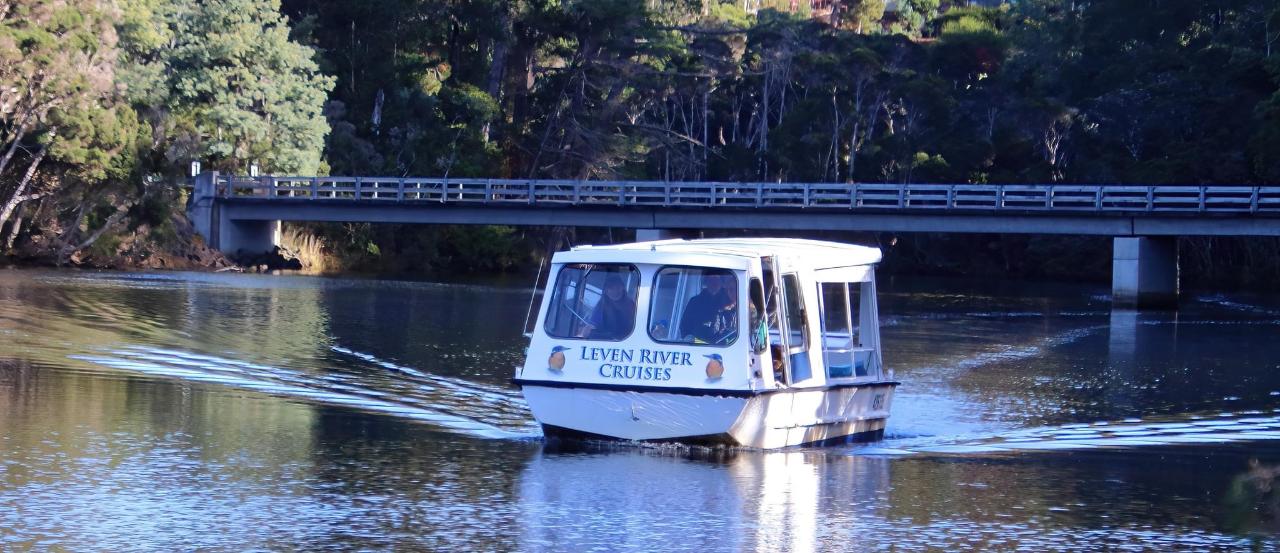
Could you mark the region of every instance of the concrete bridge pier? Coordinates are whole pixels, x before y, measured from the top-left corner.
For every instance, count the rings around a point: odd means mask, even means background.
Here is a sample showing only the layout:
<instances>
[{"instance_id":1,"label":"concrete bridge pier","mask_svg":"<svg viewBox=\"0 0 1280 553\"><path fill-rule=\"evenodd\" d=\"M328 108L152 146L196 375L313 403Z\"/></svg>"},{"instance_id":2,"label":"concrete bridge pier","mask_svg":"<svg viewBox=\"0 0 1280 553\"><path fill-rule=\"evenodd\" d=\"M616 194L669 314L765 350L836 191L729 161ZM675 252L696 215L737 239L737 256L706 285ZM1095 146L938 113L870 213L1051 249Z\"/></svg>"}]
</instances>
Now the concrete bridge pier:
<instances>
[{"instance_id":1,"label":"concrete bridge pier","mask_svg":"<svg viewBox=\"0 0 1280 553\"><path fill-rule=\"evenodd\" d=\"M646 241L652 241L672 239L680 237L678 233L670 229L642 228L637 229L635 238L637 242Z\"/></svg>"},{"instance_id":2,"label":"concrete bridge pier","mask_svg":"<svg viewBox=\"0 0 1280 553\"><path fill-rule=\"evenodd\" d=\"M231 220L223 217L220 223L219 236L217 248L225 253L232 253L242 255L254 255L273 252L281 242L281 221Z\"/></svg>"},{"instance_id":3,"label":"concrete bridge pier","mask_svg":"<svg viewBox=\"0 0 1280 553\"><path fill-rule=\"evenodd\" d=\"M1179 291L1179 275L1177 237L1114 237L1113 242L1113 305L1117 307L1146 308L1176 308Z\"/></svg>"},{"instance_id":4,"label":"concrete bridge pier","mask_svg":"<svg viewBox=\"0 0 1280 553\"><path fill-rule=\"evenodd\" d=\"M193 195L188 207L188 215L198 233L205 238L207 245L228 254L246 254L253 255L272 252L281 242L281 220L236 220L230 219L215 199L216 191L217 172L205 172L196 176L193 188Z\"/></svg>"}]
</instances>

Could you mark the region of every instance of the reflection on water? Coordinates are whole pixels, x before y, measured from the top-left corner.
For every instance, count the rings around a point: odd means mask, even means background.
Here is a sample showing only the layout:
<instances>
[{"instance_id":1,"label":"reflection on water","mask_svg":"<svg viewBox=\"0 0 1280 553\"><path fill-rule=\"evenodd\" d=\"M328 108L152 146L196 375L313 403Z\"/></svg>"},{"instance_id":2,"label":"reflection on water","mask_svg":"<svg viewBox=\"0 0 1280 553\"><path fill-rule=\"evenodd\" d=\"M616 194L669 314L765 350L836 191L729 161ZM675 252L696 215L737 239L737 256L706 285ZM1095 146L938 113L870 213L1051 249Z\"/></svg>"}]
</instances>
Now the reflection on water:
<instances>
[{"instance_id":1,"label":"reflection on water","mask_svg":"<svg viewBox=\"0 0 1280 553\"><path fill-rule=\"evenodd\" d=\"M1274 488L1280 456L1280 304L1274 298L1214 295L1190 297L1178 313L1114 312L1098 289L942 281L886 281L882 301L886 358L902 382L884 442L775 452L546 444L508 378L524 352L520 331L529 289L251 275L89 273L10 271L0 274L0 549L180 550L199 549L633 550L732 551L1031 549L1277 549L1280 513Z\"/></svg>"}]
</instances>

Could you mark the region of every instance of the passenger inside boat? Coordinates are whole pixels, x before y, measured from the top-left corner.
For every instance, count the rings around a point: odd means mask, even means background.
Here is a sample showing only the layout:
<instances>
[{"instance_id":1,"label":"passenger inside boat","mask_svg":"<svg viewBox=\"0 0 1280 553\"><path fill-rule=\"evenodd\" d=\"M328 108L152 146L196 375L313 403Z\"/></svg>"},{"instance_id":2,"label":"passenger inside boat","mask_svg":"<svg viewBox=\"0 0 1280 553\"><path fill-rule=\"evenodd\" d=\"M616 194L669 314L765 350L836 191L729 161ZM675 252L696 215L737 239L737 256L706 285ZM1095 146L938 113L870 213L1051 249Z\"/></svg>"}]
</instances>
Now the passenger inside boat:
<instances>
[{"instance_id":1,"label":"passenger inside boat","mask_svg":"<svg viewBox=\"0 0 1280 553\"><path fill-rule=\"evenodd\" d=\"M687 342L719 343L732 332L736 332L736 302L724 286L724 280L734 281L732 275L709 271L702 276L702 290L687 302L681 318L681 334Z\"/></svg>"}]
</instances>

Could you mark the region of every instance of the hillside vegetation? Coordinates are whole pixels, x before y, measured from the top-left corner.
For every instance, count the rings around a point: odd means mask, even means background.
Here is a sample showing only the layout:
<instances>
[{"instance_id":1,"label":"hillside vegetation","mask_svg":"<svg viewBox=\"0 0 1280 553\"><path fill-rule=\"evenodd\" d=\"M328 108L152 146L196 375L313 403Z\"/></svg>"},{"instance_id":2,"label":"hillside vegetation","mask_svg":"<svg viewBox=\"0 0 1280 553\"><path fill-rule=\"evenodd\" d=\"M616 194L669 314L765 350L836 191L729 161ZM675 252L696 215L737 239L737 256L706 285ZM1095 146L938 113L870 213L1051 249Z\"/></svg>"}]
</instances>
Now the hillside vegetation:
<instances>
[{"instance_id":1,"label":"hillside vegetation","mask_svg":"<svg viewBox=\"0 0 1280 553\"><path fill-rule=\"evenodd\" d=\"M102 263L187 247L192 241L180 217L187 166L196 159L207 169L242 173L255 162L264 173L637 179L991 183L1259 184L1280 182L1280 7L1272 0L1110 2L1032 0L982 8L928 0L851 0L811 9L788 2L425 0L9 0L0 8L0 251L59 262ZM417 271L501 270L522 263L555 233L487 227L430 228L389 225L307 225L293 230L341 269ZM994 252L1029 275L1045 271L1066 239L984 239L904 236L916 268L952 270L956 260ZM1189 250L1213 249L1258 267L1276 266L1272 240L1188 242Z\"/></svg>"}]
</instances>

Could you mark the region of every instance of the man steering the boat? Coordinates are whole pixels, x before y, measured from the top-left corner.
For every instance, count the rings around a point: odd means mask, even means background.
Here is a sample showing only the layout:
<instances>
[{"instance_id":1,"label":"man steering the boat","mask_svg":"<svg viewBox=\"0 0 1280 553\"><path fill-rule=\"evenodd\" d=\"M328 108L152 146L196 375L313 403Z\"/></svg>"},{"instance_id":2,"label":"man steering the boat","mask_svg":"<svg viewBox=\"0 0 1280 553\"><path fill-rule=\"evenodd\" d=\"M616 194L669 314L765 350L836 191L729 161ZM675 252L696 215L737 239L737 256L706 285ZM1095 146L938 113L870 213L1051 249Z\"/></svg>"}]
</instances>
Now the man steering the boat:
<instances>
[{"instance_id":1,"label":"man steering the boat","mask_svg":"<svg viewBox=\"0 0 1280 553\"><path fill-rule=\"evenodd\" d=\"M596 304L589 320L582 330L582 336L587 338L613 340L624 338L632 331L636 309L634 301L627 295L624 284L621 278L615 274L610 274L606 279L604 285L604 293Z\"/></svg>"},{"instance_id":2,"label":"man steering the boat","mask_svg":"<svg viewBox=\"0 0 1280 553\"><path fill-rule=\"evenodd\" d=\"M697 343L716 343L734 329L733 313L736 303L731 297L725 287L726 280L732 285L732 276L716 272L703 274L703 289L690 300L686 306L680 321L680 332L686 341Z\"/></svg>"}]
</instances>

